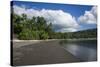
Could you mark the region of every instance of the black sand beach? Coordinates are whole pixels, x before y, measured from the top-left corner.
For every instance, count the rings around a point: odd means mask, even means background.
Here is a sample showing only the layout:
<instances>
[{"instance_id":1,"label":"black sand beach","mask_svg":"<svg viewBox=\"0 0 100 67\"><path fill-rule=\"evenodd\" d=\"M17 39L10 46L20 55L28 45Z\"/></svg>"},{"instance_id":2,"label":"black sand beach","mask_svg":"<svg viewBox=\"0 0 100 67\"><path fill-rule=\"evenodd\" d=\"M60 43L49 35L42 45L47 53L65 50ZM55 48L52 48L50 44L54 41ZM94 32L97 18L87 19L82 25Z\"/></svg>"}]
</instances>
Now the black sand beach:
<instances>
[{"instance_id":1,"label":"black sand beach","mask_svg":"<svg viewBox=\"0 0 100 67\"><path fill-rule=\"evenodd\" d=\"M30 41L28 42L13 42L13 59L12 57L13 61L12 62L14 66L25 65L32 65L43 64L47 64L62 63L76 62L80 61L80 60L76 58L71 54L64 49L60 46L59 41L44 41L33 43L35 42Z\"/></svg>"}]
</instances>

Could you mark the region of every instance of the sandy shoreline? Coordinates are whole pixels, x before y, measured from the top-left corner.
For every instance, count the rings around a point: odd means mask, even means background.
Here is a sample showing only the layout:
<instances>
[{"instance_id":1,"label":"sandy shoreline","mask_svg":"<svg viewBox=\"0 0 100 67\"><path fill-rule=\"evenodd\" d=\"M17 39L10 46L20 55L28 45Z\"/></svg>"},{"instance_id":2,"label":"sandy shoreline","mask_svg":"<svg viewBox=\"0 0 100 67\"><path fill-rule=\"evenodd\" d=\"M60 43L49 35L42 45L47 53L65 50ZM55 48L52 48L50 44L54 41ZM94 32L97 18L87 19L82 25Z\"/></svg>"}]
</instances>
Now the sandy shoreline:
<instances>
[{"instance_id":1,"label":"sandy shoreline","mask_svg":"<svg viewBox=\"0 0 100 67\"><path fill-rule=\"evenodd\" d=\"M43 64L47 64L62 63L67 63L76 62L80 62L80 59L78 59L70 53L63 48L62 47L59 42L62 40L67 40L65 39L51 39L47 40L15 40L11 41L13 42L12 46L13 44L13 61L12 61L14 66L25 65L32 65ZM66 39L70 41L70 40L74 41L75 40L98 40L95 38L89 38L87 39Z\"/></svg>"},{"instance_id":2,"label":"sandy shoreline","mask_svg":"<svg viewBox=\"0 0 100 67\"><path fill-rule=\"evenodd\" d=\"M13 44L14 48L13 46L13 65L17 66L18 65L32 65L43 64L47 64L62 63L77 62L81 61L75 57L64 49L59 45L59 41L50 41L52 42L47 41L43 42L45 41L42 41L37 43L29 42L14 42ZM20 45L24 45L25 46L20 46ZM15 44L17 46L14 46Z\"/></svg>"},{"instance_id":3,"label":"sandy shoreline","mask_svg":"<svg viewBox=\"0 0 100 67\"><path fill-rule=\"evenodd\" d=\"M41 40L12 40L13 44L14 42L13 47L14 47L18 48L22 46L30 45L31 44L35 44L43 42L47 42L58 41L56 42L60 41L58 42L65 40L70 41L74 41L87 40L98 40L95 38L82 38L80 39L53 39ZM20 43L20 44L19 45L19 43Z\"/></svg>"},{"instance_id":4,"label":"sandy shoreline","mask_svg":"<svg viewBox=\"0 0 100 67\"><path fill-rule=\"evenodd\" d=\"M77 38L79 39L74 38L72 39L52 39L40 40L19 40L15 39L17 40L11 40L14 42L38 42L41 41L39 42L46 41L50 41L63 40L96 40L98 38Z\"/></svg>"}]
</instances>

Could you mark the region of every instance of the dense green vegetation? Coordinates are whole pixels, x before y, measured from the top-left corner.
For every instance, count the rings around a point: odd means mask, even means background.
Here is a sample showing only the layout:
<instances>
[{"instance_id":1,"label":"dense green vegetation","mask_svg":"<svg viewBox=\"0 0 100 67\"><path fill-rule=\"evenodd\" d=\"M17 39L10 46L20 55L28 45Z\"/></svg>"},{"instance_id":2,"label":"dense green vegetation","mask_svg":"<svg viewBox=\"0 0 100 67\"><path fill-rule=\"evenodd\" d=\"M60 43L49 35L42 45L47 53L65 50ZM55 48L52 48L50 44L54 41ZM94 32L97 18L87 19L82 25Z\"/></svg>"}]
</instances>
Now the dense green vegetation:
<instances>
[{"instance_id":1,"label":"dense green vegetation","mask_svg":"<svg viewBox=\"0 0 100 67\"><path fill-rule=\"evenodd\" d=\"M32 39L41 39L39 40L44 39L60 39L75 38L96 38L97 36L97 29L86 30L84 31L72 32L68 32L64 33L58 32L53 31L52 27L52 23L47 24L46 20L42 17L34 17L34 15L32 19L28 19L26 15L24 14L23 14L20 16L16 14L12 13L11 15L12 15L13 30L13 33L15 36L16 34L18 39L22 39L23 41L23 39L27 40Z\"/></svg>"},{"instance_id":2,"label":"dense green vegetation","mask_svg":"<svg viewBox=\"0 0 100 67\"><path fill-rule=\"evenodd\" d=\"M26 15L25 14L21 14L23 15L21 16L14 14L12 14L13 21L12 19L13 25L13 30L15 35L17 35L17 38L20 39L28 39L26 40L31 39L46 39L50 38L52 31L53 33L51 26L52 28L52 24L51 23L49 24L48 25L43 17L33 17L32 19L28 19Z\"/></svg>"},{"instance_id":3,"label":"dense green vegetation","mask_svg":"<svg viewBox=\"0 0 100 67\"><path fill-rule=\"evenodd\" d=\"M72 34L71 38L97 38L97 29L90 29L86 30L80 31L72 33L70 34Z\"/></svg>"}]
</instances>

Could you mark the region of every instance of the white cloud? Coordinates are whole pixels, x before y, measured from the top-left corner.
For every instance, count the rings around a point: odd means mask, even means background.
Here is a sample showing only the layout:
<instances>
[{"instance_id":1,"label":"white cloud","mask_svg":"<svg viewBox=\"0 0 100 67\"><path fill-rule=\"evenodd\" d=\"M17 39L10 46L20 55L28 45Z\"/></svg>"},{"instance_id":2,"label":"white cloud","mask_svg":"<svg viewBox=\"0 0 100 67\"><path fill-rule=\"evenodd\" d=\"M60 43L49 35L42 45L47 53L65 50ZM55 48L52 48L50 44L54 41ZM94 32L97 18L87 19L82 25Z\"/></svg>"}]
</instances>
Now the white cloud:
<instances>
[{"instance_id":1,"label":"white cloud","mask_svg":"<svg viewBox=\"0 0 100 67\"><path fill-rule=\"evenodd\" d=\"M78 20L80 23L95 24L97 24L97 7L95 6L94 5L90 11L85 11L85 14L79 17Z\"/></svg>"},{"instance_id":2,"label":"white cloud","mask_svg":"<svg viewBox=\"0 0 100 67\"><path fill-rule=\"evenodd\" d=\"M25 8L14 5L13 7L14 9L14 13L18 14L19 15L23 14L23 13L27 15L28 18L32 18L33 16L38 17L36 16L41 16L45 18L48 23L52 22L51 23L53 24L53 28L57 30L55 31L67 32L65 31L69 31L73 32L71 31L76 31L79 26L75 18L76 17L74 17L69 13L65 12L61 10L52 10L44 9L40 10L32 9L25 9Z\"/></svg>"}]
</instances>

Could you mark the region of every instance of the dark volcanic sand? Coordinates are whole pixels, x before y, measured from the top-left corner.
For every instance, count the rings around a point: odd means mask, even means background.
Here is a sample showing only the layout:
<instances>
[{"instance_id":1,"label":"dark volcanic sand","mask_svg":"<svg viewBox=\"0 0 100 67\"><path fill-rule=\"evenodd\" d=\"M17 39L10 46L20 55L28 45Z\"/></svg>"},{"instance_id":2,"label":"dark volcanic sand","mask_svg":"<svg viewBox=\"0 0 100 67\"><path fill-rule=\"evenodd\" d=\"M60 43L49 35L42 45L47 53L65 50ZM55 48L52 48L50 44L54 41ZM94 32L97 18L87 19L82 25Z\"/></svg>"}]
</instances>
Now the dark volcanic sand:
<instances>
[{"instance_id":1,"label":"dark volcanic sand","mask_svg":"<svg viewBox=\"0 0 100 67\"><path fill-rule=\"evenodd\" d=\"M24 44L26 43L24 42L20 43L22 42L13 42L13 61L12 61L14 66L25 65L32 65L43 64L47 64L62 63L77 62L80 60L76 58L71 54L64 49L59 45L59 41L43 41L45 42L33 43L32 45L32 42L28 44L28 43L27 41L27 45L25 45ZM24 45L22 46L18 47L14 46L15 45Z\"/></svg>"}]
</instances>

